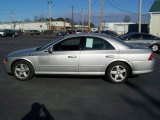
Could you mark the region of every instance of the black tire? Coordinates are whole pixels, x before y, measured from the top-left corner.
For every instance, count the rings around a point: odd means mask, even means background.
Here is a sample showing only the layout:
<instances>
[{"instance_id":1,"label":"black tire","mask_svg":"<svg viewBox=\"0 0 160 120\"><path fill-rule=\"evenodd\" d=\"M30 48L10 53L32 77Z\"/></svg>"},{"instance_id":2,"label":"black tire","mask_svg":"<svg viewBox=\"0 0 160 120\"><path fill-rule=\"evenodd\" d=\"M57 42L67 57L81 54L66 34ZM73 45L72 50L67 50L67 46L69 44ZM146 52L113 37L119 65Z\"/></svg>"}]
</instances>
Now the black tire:
<instances>
[{"instance_id":1,"label":"black tire","mask_svg":"<svg viewBox=\"0 0 160 120\"><path fill-rule=\"evenodd\" d=\"M151 48L153 52L157 53L159 50L159 45L158 44L155 44L151 45Z\"/></svg>"},{"instance_id":2,"label":"black tire","mask_svg":"<svg viewBox=\"0 0 160 120\"><path fill-rule=\"evenodd\" d=\"M109 65L106 71L106 75L107 79L111 82L115 83L119 84L117 83L122 83L126 81L128 78L130 74L130 72L129 68L125 63L121 62L114 62L116 63L111 63L113 64Z\"/></svg>"},{"instance_id":3,"label":"black tire","mask_svg":"<svg viewBox=\"0 0 160 120\"><path fill-rule=\"evenodd\" d=\"M12 72L16 79L22 81L26 81L31 79L34 75L34 69L32 65L28 62L23 60L22 60L15 62L13 66L12 67Z\"/></svg>"},{"instance_id":4,"label":"black tire","mask_svg":"<svg viewBox=\"0 0 160 120\"><path fill-rule=\"evenodd\" d=\"M15 38L15 35L13 33L12 38Z\"/></svg>"}]
</instances>

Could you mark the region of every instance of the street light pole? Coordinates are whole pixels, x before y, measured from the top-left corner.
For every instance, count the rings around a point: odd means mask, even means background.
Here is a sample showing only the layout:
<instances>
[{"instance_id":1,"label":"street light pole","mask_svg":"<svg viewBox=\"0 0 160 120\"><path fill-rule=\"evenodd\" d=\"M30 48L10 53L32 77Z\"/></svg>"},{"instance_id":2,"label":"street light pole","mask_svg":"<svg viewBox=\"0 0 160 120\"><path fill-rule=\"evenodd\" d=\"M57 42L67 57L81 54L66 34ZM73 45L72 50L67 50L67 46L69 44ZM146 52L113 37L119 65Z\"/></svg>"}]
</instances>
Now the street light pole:
<instances>
[{"instance_id":1,"label":"street light pole","mask_svg":"<svg viewBox=\"0 0 160 120\"><path fill-rule=\"evenodd\" d=\"M73 29L73 21L74 23L73 18L74 13L73 12L74 6L70 6L72 7L72 31Z\"/></svg>"},{"instance_id":2,"label":"street light pole","mask_svg":"<svg viewBox=\"0 0 160 120\"><path fill-rule=\"evenodd\" d=\"M141 19L142 15L142 0L139 0L139 28L138 32L141 33L141 27L142 17Z\"/></svg>"},{"instance_id":3,"label":"street light pole","mask_svg":"<svg viewBox=\"0 0 160 120\"><path fill-rule=\"evenodd\" d=\"M51 30L51 13L52 15L51 11L52 5L52 0L48 0L49 10L49 30Z\"/></svg>"},{"instance_id":4,"label":"street light pole","mask_svg":"<svg viewBox=\"0 0 160 120\"><path fill-rule=\"evenodd\" d=\"M99 34L101 32L102 28L102 24L103 14L104 4L104 0L102 0L101 5L101 11L100 16L99 29Z\"/></svg>"},{"instance_id":5,"label":"street light pole","mask_svg":"<svg viewBox=\"0 0 160 120\"><path fill-rule=\"evenodd\" d=\"M82 30L84 33L84 9L82 7Z\"/></svg>"},{"instance_id":6,"label":"street light pole","mask_svg":"<svg viewBox=\"0 0 160 120\"><path fill-rule=\"evenodd\" d=\"M88 32L90 32L90 24L91 12L91 0L88 0Z\"/></svg>"},{"instance_id":7,"label":"street light pole","mask_svg":"<svg viewBox=\"0 0 160 120\"><path fill-rule=\"evenodd\" d=\"M11 7L10 11L10 15L11 25L11 29L13 29L13 9Z\"/></svg>"}]
</instances>

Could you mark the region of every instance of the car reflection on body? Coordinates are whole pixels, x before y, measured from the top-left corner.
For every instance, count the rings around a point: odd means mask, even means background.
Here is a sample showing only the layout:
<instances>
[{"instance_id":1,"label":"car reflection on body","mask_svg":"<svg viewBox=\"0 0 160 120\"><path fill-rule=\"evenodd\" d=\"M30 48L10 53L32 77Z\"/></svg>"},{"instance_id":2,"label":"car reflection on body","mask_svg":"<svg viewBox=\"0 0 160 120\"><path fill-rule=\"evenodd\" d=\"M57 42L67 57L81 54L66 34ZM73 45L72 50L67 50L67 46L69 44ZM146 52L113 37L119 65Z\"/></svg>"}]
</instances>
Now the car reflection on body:
<instances>
[{"instance_id":1,"label":"car reflection on body","mask_svg":"<svg viewBox=\"0 0 160 120\"><path fill-rule=\"evenodd\" d=\"M41 47L37 48L32 48L18 51L11 53L7 55L3 62L6 70L8 73L12 73L18 80L28 80L32 78L36 74L56 74L79 75L102 75L106 76L107 80L116 83L121 83L127 80L128 77L132 75L137 75L147 73L149 73L153 71L154 60L153 55L151 50L147 48L139 48L131 46L116 38L109 36L101 34L91 33L83 33L81 34L67 35L67 36L59 38L51 43Z\"/></svg>"}]
</instances>

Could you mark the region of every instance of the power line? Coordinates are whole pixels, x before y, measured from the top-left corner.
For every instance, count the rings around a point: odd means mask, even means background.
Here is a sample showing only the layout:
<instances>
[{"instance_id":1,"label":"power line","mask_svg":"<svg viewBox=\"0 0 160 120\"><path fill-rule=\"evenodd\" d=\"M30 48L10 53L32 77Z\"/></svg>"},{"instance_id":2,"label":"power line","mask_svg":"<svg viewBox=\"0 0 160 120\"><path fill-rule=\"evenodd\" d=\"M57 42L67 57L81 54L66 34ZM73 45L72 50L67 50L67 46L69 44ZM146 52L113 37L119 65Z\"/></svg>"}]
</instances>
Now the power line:
<instances>
[{"instance_id":1,"label":"power line","mask_svg":"<svg viewBox=\"0 0 160 120\"><path fill-rule=\"evenodd\" d=\"M108 0L107 2L113 7L123 12L127 13L136 14L137 16L137 13L134 13L123 9L115 4Z\"/></svg>"},{"instance_id":2,"label":"power line","mask_svg":"<svg viewBox=\"0 0 160 120\"><path fill-rule=\"evenodd\" d=\"M113 7L117 9L118 10L122 11L122 12L131 14L136 15L138 15L138 13L133 12L126 10L123 9L115 4L108 0L106 0L108 3L109 4ZM141 16L149 17L148 14L144 14Z\"/></svg>"},{"instance_id":3,"label":"power line","mask_svg":"<svg viewBox=\"0 0 160 120\"><path fill-rule=\"evenodd\" d=\"M96 1L92 2L91 6L94 6L98 1L99 0L94 0Z\"/></svg>"},{"instance_id":4,"label":"power line","mask_svg":"<svg viewBox=\"0 0 160 120\"><path fill-rule=\"evenodd\" d=\"M123 10L133 13L134 13L134 12L130 10L124 6L123 6L116 1L114 0L112 0L113 3L117 5L118 5L119 8L123 8Z\"/></svg>"}]
</instances>

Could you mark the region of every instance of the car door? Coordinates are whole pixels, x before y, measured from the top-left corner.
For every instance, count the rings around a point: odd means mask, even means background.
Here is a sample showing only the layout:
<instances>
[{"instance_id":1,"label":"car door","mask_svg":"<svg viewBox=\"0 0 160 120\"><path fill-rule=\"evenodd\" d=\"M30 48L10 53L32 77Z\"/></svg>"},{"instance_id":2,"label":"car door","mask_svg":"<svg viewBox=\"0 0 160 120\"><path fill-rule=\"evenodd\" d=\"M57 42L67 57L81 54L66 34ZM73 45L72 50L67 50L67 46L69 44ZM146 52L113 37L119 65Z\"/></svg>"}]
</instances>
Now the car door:
<instances>
[{"instance_id":1,"label":"car door","mask_svg":"<svg viewBox=\"0 0 160 120\"><path fill-rule=\"evenodd\" d=\"M96 75L104 75L105 73L106 67L112 60L117 59L118 54L119 50L116 50L110 43L103 39L95 37L87 37L83 38L83 45L80 56L79 63L79 74Z\"/></svg>"},{"instance_id":2,"label":"car door","mask_svg":"<svg viewBox=\"0 0 160 120\"><path fill-rule=\"evenodd\" d=\"M139 34L133 34L129 35L126 39L125 42L130 44L139 45L141 41L141 35Z\"/></svg>"},{"instance_id":3,"label":"car door","mask_svg":"<svg viewBox=\"0 0 160 120\"><path fill-rule=\"evenodd\" d=\"M142 34L142 38L143 42L142 44L146 46L148 46L152 45L153 42L155 38L154 36L147 34Z\"/></svg>"},{"instance_id":4,"label":"car door","mask_svg":"<svg viewBox=\"0 0 160 120\"><path fill-rule=\"evenodd\" d=\"M53 46L53 52L44 52L44 54L39 57L38 73L56 74L78 74L78 64L80 52L80 37L76 37L74 38L69 38L62 41L54 45Z\"/></svg>"}]
</instances>

